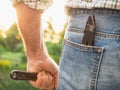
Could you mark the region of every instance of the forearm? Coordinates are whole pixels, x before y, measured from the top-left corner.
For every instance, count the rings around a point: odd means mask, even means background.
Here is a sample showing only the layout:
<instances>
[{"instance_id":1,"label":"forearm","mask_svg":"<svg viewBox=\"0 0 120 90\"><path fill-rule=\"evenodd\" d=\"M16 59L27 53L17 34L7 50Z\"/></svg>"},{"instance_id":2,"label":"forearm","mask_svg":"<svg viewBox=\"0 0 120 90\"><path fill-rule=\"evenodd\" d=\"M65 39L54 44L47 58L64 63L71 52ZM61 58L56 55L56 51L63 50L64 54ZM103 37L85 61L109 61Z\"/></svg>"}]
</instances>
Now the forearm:
<instances>
[{"instance_id":1,"label":"forearm","mask_svg":"<svg viewBox=\"0 0 120 90\"><path fill-rule=\"evenodd\" d=\"M22 3L20 3L20 4L16 6L16 10L18 21L19 29L21 33L23 40L27 56L29 56L29 58L32 58L32 56L35 57L36 55L38 56L37 54L39 54L39 57L41 55L45 52L43 38L43 33L41 29L41 21L42 13L36 10L32 9L28 7Z\"/></svg>"}]
</instances>

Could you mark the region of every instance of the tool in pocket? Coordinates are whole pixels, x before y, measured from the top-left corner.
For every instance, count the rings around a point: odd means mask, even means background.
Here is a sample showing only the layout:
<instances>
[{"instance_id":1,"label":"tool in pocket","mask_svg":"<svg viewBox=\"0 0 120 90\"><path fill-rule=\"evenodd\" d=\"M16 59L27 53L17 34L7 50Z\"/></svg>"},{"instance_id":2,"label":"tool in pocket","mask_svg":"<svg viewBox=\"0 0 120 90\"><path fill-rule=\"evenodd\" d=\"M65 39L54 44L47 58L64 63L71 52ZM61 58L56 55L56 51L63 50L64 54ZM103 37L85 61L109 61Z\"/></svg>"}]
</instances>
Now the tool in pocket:
<instances>
[{"instance_id":1,"label":"tool in pocket","mask_svg":"<svg viewBox=\"0 0 120 90\"><path fill-rule=\"evenodd\" d=\"M82 44L92 46L94 45L94 41L95 27L96 27L95 24L95 18L93 14L89 16L87 21L86 24L84 31L84 36L83 37Z\"/></svg>"}]
</instances>

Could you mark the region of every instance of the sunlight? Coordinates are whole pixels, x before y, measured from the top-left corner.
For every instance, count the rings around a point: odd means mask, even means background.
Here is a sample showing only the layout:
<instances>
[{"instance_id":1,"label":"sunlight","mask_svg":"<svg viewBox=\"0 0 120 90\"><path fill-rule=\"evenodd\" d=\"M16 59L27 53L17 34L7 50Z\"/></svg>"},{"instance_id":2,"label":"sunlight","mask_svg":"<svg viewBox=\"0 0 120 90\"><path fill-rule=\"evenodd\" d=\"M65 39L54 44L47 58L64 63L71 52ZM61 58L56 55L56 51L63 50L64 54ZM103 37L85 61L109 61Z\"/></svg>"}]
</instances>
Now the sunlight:
<instances>
[{"instance_id":1,"label":"sunlight","mask_svg":"<svg viewBox=\"0 0 120 90\"><path fill-rule=\"evenodd\" d=\"M65 0L54 0L53 5L45 12L44 16L44 20L43 21L45 20L46 21L50 19L51 19L52 24L54 29L56 32L61 32L59 31L63 30L66 19L66 16L64 12L64 8Z\"/></svg>"},{"instance_id":2,"label":"sunlight","mask_svg":"<svg viewBox=\"0 0 120 90\"><path fill-rule=\"evenodd\" d=\"M13 23L14 21L15 23L16 19L15 11L12 6L10 2L10 0L3 0L1 4L0 2L0 29L3 30L8 30L9 28Z\"/></svg>"},{"instance_id":3,"label":"sunlight","mask_svg":"<svg viewBox=\"0 0 120 90\"><path fill-rule=\"evenodd\" d=\"M7 36L4 30L2 33L3 38L6 38Z\"/></svg>"},{"instance_id":4,"label":"sunlight","mask_svg":"<svg viewBox=\"0 0 120 90\"><path fill-rule=\"evenodd\" d=\"M64 8L65 0L54 0L53 5L47 10L46 11L43 15L43 22L44 20L43 28L46 28L47 24L45 22L49 20L51 17L51 21L53 22L51 22L55 31L58 32L62 30L63 30L64 23L66 19L65 19L66 17L64 13ZM10 0L3 0L1 4L0 2L0 30L8 30L11 25L16 21L16 17L15 10L12 6Z\"/></svg>"}]
</instances>

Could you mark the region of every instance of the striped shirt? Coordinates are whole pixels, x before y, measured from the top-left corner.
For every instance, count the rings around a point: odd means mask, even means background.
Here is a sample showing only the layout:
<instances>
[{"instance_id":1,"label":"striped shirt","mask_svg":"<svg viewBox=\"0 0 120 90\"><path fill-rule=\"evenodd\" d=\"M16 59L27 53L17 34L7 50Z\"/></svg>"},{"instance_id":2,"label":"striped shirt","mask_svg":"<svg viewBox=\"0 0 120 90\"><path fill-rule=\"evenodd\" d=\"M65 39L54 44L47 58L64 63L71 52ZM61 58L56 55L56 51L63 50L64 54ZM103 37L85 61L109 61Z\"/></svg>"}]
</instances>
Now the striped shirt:
<instances>
[{"instance_id":1,"label":"striped shirt","mask_svg":"<svg viewBox=\"0 0 120 90\"><path fill-rule=\"evenodd\" d=\"M113 9L120 10L120 0L67 0L66 7L79 8L85 8L89 9L98 8L104 8Z\"/></svg>"},{"instance_id":2,"label":"striped shirt","mask_svg":"<svg viewBox=\"0 0 120 90\"><path fill-rule=\"evenodd\" d=\"M66 5L65 6L69 8L84 8L89 9L100 8L104 8L113 9L120 10L120 0L66 0ZM14 3L12 4L17 4L18 2L22 2L28 6L29 7L33 8L34 9L41 10L42 8L42 10L46 9L51 5L52 1L53 0L10 0Z\"/></svg>"},{"instance_id":3,"label":"striped shirt","mask_svg":"<svg viewBox=\"0 0 120 90\"><path fill-rule=\"evenodd\" d=\"M50 7L52 3L53 0L10 0L15 7L18 3L20 3L21 2L28 6L29 7L34 9L42 11L40 10L44 10Z\"/></svg>"}]
</instances>

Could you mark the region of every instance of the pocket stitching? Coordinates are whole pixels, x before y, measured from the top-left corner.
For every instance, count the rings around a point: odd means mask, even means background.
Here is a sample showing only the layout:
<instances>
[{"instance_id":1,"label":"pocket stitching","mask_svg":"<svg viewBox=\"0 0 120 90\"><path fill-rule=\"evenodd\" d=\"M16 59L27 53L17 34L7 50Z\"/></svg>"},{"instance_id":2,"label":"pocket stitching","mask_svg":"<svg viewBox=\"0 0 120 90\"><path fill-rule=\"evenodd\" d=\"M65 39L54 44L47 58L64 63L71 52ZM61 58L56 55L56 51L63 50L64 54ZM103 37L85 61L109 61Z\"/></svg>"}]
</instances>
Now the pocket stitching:
<instances>
[{"instance_id":1,"label":"pocket stitching","mask_svg":"<svg viewBox=\"0 0 120 90\"><path fill-rule=\"evenodd\" d=\"M83 45L75 42L69 41L71 40L64 39L64 44L79 50L84 51L88 51L100 53L102 52L104 48L103 47L93 46L89 46Z\"/></svg>"}]
</instances>

